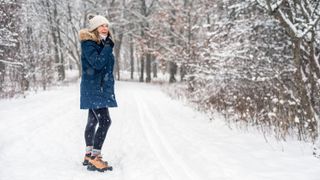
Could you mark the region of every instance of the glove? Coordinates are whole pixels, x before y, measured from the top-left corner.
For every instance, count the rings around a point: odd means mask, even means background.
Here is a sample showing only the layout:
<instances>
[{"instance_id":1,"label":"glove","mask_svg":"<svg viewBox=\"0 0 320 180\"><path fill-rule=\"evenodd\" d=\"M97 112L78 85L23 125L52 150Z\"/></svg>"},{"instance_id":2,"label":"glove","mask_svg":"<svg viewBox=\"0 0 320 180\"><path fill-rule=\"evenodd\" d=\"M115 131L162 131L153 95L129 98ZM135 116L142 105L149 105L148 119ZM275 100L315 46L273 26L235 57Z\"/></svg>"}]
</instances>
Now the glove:
<instances>
[{"instance_id":1,"label":"glove","mask_svg":"<svg viewBox=\"0 0 320 180\"><path fill-rule=\"evenodd\" d=\"M108 37L104 40L102 40L102 42L104 45L105 46L111 46L112 49L114 46L114 42L110 39L112 38Z\"/></svg>"}]
</instances>

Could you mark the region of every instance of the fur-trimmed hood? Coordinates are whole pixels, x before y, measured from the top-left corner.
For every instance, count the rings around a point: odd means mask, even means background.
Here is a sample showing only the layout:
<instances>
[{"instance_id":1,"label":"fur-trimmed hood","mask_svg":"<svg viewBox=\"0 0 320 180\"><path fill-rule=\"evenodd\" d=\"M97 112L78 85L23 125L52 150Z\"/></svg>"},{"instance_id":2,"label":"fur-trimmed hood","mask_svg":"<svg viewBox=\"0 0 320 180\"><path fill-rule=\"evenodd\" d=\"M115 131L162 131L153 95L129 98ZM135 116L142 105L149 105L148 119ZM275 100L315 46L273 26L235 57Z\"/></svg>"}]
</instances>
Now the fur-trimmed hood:
<instances>
[{"instance_id":1,"label":"fur-trimmed hood","mask_svg":"<svg viewBox=\"0 0 320 180\"><path fill-rule=\"evenodd\" d=\"M82 29L79 31L79 35L80 41L83 41L90 40L94 41L99 44L100 42L99 38L93 33L88 30L90 29Z\"/></svg>"}]
</instances>

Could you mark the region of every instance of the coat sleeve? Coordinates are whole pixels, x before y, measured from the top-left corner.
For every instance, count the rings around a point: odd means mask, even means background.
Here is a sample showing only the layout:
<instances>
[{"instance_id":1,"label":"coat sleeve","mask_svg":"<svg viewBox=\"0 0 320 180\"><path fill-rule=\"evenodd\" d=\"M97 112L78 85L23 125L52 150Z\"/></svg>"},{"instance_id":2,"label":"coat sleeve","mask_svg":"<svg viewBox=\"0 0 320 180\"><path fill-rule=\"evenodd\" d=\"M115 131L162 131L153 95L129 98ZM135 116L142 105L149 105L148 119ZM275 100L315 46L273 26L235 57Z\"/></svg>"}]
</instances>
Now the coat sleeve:
<instances>
[{"instance_id":1,"label":"coat sleeve","mask_svg":"<svg viewBox=\"0 0 320 180\"><path fill-rule=\"evenodd\" d=\"M112 52L112 48L109 46L105 46L99 54L96 48L95 47L95 42L87 41L86 41L81 44L81 46L82 52L84 56L88 61L88 62L93 68L97 70L101 70L108 62L110 59L110 55Z\"/></svg>"}]
</instances>

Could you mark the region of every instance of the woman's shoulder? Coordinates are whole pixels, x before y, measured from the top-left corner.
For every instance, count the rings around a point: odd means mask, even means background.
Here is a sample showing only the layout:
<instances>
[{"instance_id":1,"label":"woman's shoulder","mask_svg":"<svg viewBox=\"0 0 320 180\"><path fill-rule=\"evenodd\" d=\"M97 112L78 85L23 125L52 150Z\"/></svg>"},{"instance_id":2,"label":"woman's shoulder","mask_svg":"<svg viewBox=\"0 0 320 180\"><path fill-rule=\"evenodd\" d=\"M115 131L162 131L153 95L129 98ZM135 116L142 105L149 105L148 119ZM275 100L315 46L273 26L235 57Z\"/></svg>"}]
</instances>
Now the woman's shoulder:
<instances>
[{"instance_id":1,"label":"woman's shoulder","mask_svg":"<svg viewBox=\"0 0 320 180\"><path fill-rule=\"evenodd\" d=\"M98 43L99 41L98 37L96 37L96 35L88 30L89 29L81 29L79 32L79 38L81 42L82 43L86 42L87 43Z\"/></svg>"}]
</instances>

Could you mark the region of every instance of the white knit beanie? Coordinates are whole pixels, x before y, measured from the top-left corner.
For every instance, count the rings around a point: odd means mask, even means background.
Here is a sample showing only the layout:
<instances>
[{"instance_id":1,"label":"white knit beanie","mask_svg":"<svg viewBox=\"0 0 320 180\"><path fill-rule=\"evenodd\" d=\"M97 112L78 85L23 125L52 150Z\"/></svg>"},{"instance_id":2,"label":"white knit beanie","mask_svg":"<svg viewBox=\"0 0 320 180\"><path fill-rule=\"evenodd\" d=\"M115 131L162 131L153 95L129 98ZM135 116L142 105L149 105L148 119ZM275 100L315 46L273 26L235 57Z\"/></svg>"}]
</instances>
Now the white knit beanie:
<instances>
[{"instance_id":1,"label":"white knit beanie","mask_svg":"<svg viewBox=\"0 0 320 180\"><path fill-rule=\"evenodd\" d=\"M110 24L108 20L104 17L100 15L94 15L90 14L88 15L89 25L89 31L93 31L94 30L100 26L104 24L107 24L109 26Z\"/></svg>"}]
</instances>

